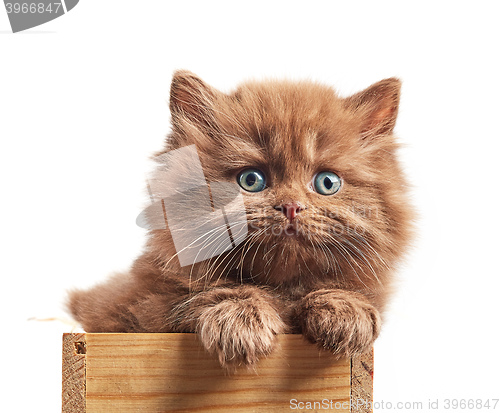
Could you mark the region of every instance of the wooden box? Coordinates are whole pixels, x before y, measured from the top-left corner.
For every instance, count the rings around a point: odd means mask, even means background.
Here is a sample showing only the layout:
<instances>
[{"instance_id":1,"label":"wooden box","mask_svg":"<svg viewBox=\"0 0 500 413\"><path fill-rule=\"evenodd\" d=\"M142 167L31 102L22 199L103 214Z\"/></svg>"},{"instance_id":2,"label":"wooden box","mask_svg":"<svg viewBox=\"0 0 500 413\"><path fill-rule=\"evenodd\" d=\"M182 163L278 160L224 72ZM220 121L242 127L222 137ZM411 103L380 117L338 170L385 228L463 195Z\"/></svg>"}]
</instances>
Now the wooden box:
<instances>
[{"instance_id":1,"label":"wooden box","mask_svg":"<svg viewBox=\"0 0 500 413\"><path fill-rule=\"evenodd\" d=\"M261 360L254 370L239 368L236 373L229 375L222 370L217 361L203 350L195 334L89 334L63 334L62 413L163 412L261 412L320 411L371 412L372 396L373 354L350 360L346 359L337 360L330 354L319 350L313 345L306 342L301 335L279 335L279 348L270 356Z\"/></svg>"}]
</instances>

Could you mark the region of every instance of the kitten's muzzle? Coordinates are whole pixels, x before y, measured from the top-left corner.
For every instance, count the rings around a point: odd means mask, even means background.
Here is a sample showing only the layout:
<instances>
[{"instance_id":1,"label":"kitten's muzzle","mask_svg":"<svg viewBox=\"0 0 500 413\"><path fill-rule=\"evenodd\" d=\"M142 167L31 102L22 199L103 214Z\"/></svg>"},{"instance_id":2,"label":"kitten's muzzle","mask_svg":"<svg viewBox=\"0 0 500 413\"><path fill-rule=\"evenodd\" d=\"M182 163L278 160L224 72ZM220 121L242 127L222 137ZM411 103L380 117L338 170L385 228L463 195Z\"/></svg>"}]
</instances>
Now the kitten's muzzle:
<instances>
[{"instance_id":1,"label":"kitten's muzzle","mask_svg":"<svg viewBox=\"0 0 500 413\"><path fill-rule=\"evenodd\" d=\"M274 206L274 210L275 209L282 212L287 218L291 223L294 220L298 213L304 209L305 209L303 205L297 202L287 202L289 203L284 203L280 205Z\"/></svg>"}]
</instances>

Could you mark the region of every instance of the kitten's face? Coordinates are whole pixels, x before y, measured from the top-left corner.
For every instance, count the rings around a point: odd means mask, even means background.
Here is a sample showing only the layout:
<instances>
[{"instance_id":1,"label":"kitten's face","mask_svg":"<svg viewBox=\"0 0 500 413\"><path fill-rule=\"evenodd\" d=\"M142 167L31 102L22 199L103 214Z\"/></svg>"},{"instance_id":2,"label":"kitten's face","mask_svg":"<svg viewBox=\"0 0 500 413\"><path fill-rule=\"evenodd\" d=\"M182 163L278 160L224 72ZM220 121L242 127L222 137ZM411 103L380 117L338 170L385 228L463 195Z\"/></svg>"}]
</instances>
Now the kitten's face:
<instances>
[{"instance_id":1,"label":"kitten's face","mask_svg":"<svg viewBox=\"0 0 500 413\"><path fill-rule=\"evenodd\" d=\"M240 184L247 212L249 234L245 243L240 248L242 259L238 264L249 278L263 276L268 283L279 283L295 277L355 278L362 282L378 279L375 271L386 266L397 255L393 245L406 237L406 202L403 192L404 183L395 158L395 145L391 134L396 115L399 93L399 81L392 79L380 82L366 91L347 99L341 99L329 88L313 83L297 83L277 82L244 84L231 95L223 94L207 86L191 74L181 73L173 82L171 107L173 115L174 131L170 141L170 149L195 143L208 181L228 181Z\"/></svg>"}]
</instances>

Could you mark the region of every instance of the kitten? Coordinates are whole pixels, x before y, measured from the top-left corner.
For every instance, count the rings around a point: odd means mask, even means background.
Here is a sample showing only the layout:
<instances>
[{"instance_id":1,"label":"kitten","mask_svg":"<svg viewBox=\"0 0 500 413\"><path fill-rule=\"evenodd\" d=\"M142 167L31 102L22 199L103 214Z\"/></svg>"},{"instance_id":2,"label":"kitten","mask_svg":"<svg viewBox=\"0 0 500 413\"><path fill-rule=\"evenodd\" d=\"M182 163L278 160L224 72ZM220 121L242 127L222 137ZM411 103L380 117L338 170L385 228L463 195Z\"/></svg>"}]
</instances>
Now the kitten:
<instances>
[{"instance_id":1,"label":"kitten","mask_svg":"<svg viewBox=\"0 0 500 413\"><path fill-rule=\"evenodd\" d=\"M221 93L188 71L177 71L173 77L170 100L173 128L158 159L194 144L208 183L226 182L236 185L246 210L245 239L236 243L234 233L231 239L233 247L205 260L182 266L168 221L164 229L150 229L145 252L136 260L128 274L120 274L88 291L72 291L68 301L68 309L87 332L197 332L204 347L218 358L222 366L252 365L274 349L277 334L289 332L301 333L313 343L340 356L350 357L369 350L380 331L382 314L390 294L394 271L409 244L412 216L407 197L406 184L396 157L397 145L393 132L399 104L400 82L393 78L383 80L348 98L341 98L330 88L316 83L276 81L244 83L231 94ZM200 218L186 200L169 210L184 211L188 221L181 224L190 227L189 216ZM216 247L217 241L229 228L223 224L214 237L210 233L205 240ZM172 205L167 196L162 207ZM156 174L156 182L161 181L162 174Z\"/></svg>"}]
</instances>

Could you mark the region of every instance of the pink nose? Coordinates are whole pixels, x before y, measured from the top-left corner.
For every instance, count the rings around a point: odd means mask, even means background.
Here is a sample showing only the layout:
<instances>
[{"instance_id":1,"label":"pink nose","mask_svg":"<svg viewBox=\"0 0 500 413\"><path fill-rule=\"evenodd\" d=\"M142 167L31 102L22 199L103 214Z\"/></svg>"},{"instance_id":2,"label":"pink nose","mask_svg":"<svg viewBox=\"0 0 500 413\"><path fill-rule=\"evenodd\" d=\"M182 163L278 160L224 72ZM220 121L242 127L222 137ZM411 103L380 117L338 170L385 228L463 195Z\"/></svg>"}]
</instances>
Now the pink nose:
<instances>
[{"instance_id":1,"label":"pink nose","mask_svg":"<svg viewBox=\"0 0 500 413\"><path fill-rule=\"evenodd\" d=\"M286 217L291 222L302 209L303 211L303 207L296 202L291 202L289 203L285 203L280 206L276 206L275 209L280 210L281 210Z\"/></svg>"}]
</instances>

